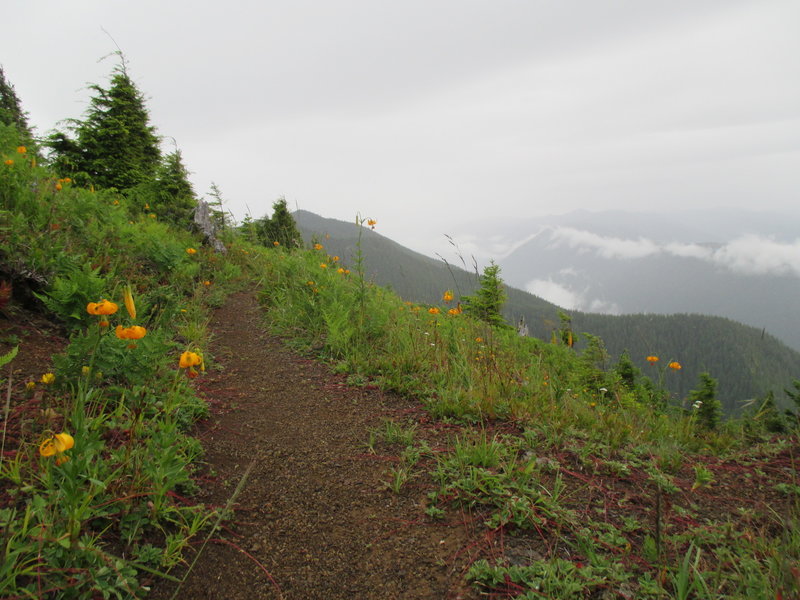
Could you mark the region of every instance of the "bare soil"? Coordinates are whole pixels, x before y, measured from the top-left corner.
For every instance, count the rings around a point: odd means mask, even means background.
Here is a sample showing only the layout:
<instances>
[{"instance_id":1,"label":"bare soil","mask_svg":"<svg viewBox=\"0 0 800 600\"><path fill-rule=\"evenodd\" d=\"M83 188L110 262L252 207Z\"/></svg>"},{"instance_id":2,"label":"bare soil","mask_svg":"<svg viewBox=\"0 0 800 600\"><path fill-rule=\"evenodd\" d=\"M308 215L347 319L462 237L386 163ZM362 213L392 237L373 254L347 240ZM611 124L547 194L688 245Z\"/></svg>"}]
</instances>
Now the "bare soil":
<instances>
[{"instance_id":1,"label":"bare soil","mask_svg":"<svg viewBox=\"0 0 800 600\"><path fill-rule=\"evenodd\" d=\"M250 464L255 463L234 503L234 513L224 530L207 545L176 597L190 598L265 599L467 599L475 594L462 584L469 534L460 523L432 522L423 512L429 482L414 479L397 494L387 489L388 471L400 459L387 446L370 453L366 446L370 428L378 428L384 419L401 420L418 409L413 402L369 387L351 386L324 365L291 352L280 338L265 333L262 313L252 293L241 293L231 296L215 314L212 324L215 368L197 381L199 390L212 407L212 418L201 425L199 434L206 452L207 474L199 500L213 506L225 506ZM152 598L165 599L173 594L176 583L154 582Z\"/></svg>"}]
</instances>

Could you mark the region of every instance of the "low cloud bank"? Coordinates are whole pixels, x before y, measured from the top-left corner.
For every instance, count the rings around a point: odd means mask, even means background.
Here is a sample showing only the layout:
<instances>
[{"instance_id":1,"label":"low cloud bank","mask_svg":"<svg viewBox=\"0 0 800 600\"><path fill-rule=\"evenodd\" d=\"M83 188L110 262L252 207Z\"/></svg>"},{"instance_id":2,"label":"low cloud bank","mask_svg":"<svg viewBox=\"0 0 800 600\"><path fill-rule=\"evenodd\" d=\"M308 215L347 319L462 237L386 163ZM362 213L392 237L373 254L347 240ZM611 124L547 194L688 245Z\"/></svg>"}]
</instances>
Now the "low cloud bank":
<instances>
[{"instance_id":1,"label":"low cloud bank","mask_svg":"<svg viewBox=\"0 0 800 600\"><path fill-rule=\"evenodd\" d=\"M526 291L568 310L577 310L588 312L611 314L620 314L620 309L616 304L598 299L589 298L586 292L575 291L568 286L550 279L534 279L526 285Z\"/></svg>"},{"instance_id":2,"label":"low cloud bank","mask_svg":"<svg viewBox=\"0 0 800 600\"><path fill-rule=\"evenodd\" d=\"M565 246L586 253L594 253L601 257L609 259L640 259L659 254L666 254L678 257L702 260L724 267L741 274L758 275L762 274L795 276L800 277L800 237L792 242L783 242L751 234L742 236L722 245L713 246L694 243L689 244L676 242L660 244L646 238L628 239L610 236L602 236L588 231L565 227L559 227L551 230L547 248L554 249Z\"/></svg>"}]
</instances>

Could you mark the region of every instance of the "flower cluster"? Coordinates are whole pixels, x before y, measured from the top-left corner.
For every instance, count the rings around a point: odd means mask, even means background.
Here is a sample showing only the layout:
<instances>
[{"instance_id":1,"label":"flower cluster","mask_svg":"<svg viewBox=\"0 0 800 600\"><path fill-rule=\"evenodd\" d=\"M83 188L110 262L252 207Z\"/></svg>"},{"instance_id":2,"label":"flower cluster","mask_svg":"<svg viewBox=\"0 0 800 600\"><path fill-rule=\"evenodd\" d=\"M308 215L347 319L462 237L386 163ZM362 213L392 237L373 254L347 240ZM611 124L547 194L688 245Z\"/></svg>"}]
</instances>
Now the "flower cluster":
<instances>
[{"instance_id":1,"label":"flower cluster","mask_svg":"<svg viewBox=\"0 0 800 600\"><path fill-rule=\"evenodd\" d=\"M99 326L102 328L108 327L109 323L106 317L115 314L119 308L117 304L102 298L99 302L91 302L87 304L87 312L93 315L100 316ZM118 324L115 330L116 337L125 340L132 340L128 347L132 349L137 346L132 341L143 338L147 332L144 327L136 325L128 327L124 327ZM127 285L123 292L123 303L131 319L135 319L137 315L136 308L132 293L131 286Z\"/></svg>"}]
</instances>

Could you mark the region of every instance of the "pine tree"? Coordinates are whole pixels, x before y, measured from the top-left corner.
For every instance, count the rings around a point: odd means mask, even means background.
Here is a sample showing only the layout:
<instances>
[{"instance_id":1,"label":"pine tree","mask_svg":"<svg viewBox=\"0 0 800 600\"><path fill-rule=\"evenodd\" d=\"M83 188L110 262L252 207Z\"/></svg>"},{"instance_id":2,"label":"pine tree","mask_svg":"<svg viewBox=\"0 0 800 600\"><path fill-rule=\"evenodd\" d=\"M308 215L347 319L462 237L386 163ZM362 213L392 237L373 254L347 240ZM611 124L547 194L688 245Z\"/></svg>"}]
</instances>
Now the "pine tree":
<instances>
[{"instance_id":1,"label":"pine tree","mask_svg":"<svg viewBox=\"0 0 800 600\"><path fill-rule=\"evenodd\" d=\"M113 71L108 89L95 84L89 87L95 92L83 121L71 121L75 139L62 132L56 132L49 137L48 146L53 150L55 168L62 175L69 175L101 187L113 187L123 190L129 189L153 179L160 164L159 139L149 121L149 115L145 105L144 98L127 73L124 58L120 54L122 61Z\"/></svg>"},{"instance_id":2,"label":"pine tree","mask_svg":"<svg viewBox=\"0 0 800 600\"><path fill-rule=\"evenodd\" d=\"M19 143L27 146L32 145L33 137L28 122L26 113L22 110L20 101L12 85L7 80L2 66L0 66L0 124L10 125L16 128L18 136Z\"/></svg>"},{"instance_id":3,"label":"pine tree","mask_svg":"<svg viewBox=\"0 0 800 600\"><path fill-rule=\"evenodd\" d=\"M492 261L489 266L485 267L483 274L479 278L480 287L475 294L462 297L463 309L465 313L495 326L505 328L510 327L503 318L500 311L507 298L503 282L499 275L500 267Z\"/></svg>"}]
</instances>

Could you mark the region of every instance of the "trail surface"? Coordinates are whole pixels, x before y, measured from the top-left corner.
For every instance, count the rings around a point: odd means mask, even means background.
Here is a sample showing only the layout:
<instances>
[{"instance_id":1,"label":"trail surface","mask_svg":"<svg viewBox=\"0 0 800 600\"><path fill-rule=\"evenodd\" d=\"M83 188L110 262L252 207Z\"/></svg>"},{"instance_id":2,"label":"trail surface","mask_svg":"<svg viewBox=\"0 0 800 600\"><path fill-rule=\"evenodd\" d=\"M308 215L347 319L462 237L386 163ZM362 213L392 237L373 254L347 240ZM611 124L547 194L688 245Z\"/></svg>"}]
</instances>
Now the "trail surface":
<instances>
[{"instance_id":1,"label":"trail surface","mask_svg":"<svg viewBox=\"0 0 800 600\"><path fill-rule=\"evenodd\" d=\"M366 451L369 428L379 427L383 419L400 419L419 410L412 402L371 388L349 386L325 366L292 353L281 340L264 332L262 311L251 293L234 294L214 315L212 352L218 366L196 382L212 408L212 416L199 430L211 476L202 484L200 500L210 505L225 506L250 463L256 461L236 500L233 517L206 547L177 596L181 598L310 600L317 599L455 599L472 597L464 588L462 568L457 564L467 543L467 533L459 525L431 522L424 514L425 485L414 479L396 495L382 485L398 457ZM175 588L174 583L158 582L151 596L160 599L170 598Z\"/></svg>"}]
</instances>

